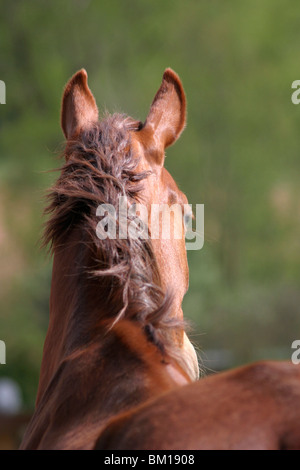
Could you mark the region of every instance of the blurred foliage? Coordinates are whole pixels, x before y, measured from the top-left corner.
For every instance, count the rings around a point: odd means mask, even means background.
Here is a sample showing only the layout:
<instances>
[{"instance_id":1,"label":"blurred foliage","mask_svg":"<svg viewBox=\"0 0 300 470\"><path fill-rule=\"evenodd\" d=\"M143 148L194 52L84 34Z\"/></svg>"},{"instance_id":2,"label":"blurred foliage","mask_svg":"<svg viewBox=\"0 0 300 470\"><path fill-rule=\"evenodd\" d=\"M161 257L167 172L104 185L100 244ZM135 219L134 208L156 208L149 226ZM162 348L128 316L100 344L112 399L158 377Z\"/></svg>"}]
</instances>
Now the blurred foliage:
<instances>
[{"instance_id":1,"label":"blurred foliage","mask_svg":"<svg viewBox=\"0 0 300 470\"><path fill-rule=\"evenodd\" d=\"M138 119L144 120L165 68L170 65L182 78L188 101L188 126L181 138L167 153L167 167L191 203L205 203L205 246L200 252L189 252L190 274L190 289L184 302L185 315L192 321L195 332L192 337L202 350L220 349L231 352L231 365L265 357L289 357L291 341L300 335L300 291L299 224L300 206L299 171L300 167L299 144L300 108L291 103L291 82L299 78L298 54L300 9L297 0L291 0L287 5L279 0L253 0L249 2L214 0L164 0L111 0L107 1L67 0L5 1L1 2L0 29L0 79L5 81L7 91L6 104L0 108L0 337L7 344L7 365L1 366L0 374L12 376L22 387L25 405L31 407L34 403L43 343L48 321L48 303L51 274L51 260L37 247L42 225L43 193L57 175L46 171L61 165L58 156L62 149L63 139L59 123L60 102L64 84L75 71L84 66L88 72L90 86L101 110L124 111ZM213 369L217 364L207 362Z\"/></svg>"}]
</instances>

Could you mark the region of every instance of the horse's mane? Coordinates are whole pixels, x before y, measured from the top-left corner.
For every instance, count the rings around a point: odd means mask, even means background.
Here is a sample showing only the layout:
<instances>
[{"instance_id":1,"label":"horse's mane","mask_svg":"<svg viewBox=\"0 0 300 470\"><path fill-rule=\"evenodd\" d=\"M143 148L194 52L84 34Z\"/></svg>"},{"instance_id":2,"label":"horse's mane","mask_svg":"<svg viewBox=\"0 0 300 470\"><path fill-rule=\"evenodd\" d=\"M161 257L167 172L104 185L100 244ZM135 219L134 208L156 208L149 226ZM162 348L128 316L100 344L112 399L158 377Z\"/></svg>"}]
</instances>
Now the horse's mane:
<instances>
[{"instance_id":1,"label":"horse's mane","mask_svg":"<svg viewBox=\"0 0 300 470\"><path fill-rule=\"evenodd\" d=\"M86 267L86 278L101 285L101 304L105 303L112 326L122 318L127 318L140 322L149 339L157 345L161 351L176 356L175 346L171 346L174 329L183 328L182 322L171 317L172 295L162 289L161 279L150 239L134 238L129 236L125 239L99 239L96 233L96 226L99 220L96 216L96 208L101 204L111 204L117 209L120 196L126 196L130 203L139 201L144 179L148 176L150 172L137 172L139 158L131 152L130 131L141 129L141 123L121 114L112 114L85 131L74 140L68 142L65 152L66 163L62 166L60 176L48 194L49 204L44 212L50 216L45 225L43 240L44 245L49 245L52 252L69 242L74 244L74 229L79 229L80 239L76 243L83 244L91 250L92 266Z\"/></svg>"}]
</instances>

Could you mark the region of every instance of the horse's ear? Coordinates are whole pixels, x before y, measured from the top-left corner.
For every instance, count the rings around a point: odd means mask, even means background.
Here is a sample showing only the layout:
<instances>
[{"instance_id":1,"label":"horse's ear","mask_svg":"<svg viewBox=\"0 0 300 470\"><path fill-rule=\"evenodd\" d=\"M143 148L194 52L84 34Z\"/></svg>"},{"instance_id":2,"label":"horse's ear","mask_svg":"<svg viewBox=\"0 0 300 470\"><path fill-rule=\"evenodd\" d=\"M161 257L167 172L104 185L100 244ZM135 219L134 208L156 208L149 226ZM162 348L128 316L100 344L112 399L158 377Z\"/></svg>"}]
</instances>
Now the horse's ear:
<instances>
[{"instance_id":1,"label":"horse's ear","mask_svg":"<svg viewBox=\"0 0 300 470\"><path fill-rule=\"evenodd\" d=\"M151 152L159 164L163 164L164 154L164 149L174 143L179 137L185 126L186 120L186 100L183 87L179 77L172 69L168 68L164 72L161 85L155 96L145 123L140 131L141 137L141 141L153 151Z\"/></svg>"},{"instance_id":2,"label":"horse's ear","mask_svg":"<svg viewBox=\"0 0 300 470\"><path fill-rule=\"evenodd\" d=\"M65 88L62 101L61 122L62 129L66 138L69 139L76 137L80 131L98 120L98 109L94 98L88 86L87 79L87 73L83 68L70 79Z\"/></svg>"}]
</instances>

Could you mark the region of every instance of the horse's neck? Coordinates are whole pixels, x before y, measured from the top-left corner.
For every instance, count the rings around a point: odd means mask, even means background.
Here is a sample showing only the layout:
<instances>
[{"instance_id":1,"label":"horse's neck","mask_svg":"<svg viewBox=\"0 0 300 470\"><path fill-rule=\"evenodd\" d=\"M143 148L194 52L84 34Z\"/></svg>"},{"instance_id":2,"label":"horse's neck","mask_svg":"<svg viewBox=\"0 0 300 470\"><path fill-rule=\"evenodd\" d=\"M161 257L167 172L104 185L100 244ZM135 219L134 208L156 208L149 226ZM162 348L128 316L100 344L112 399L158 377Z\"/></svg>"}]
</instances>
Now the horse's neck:
<instances>
[{"instance_id":1,"label":"horse's neck","mask_svg":"<svg viewBox=\"0 0 300 470\"><path fill-rule=\"evenodd\" d=\"M84 348L85 344L91 341L91 336L97 328L97 341L101 340L101 328L99 329L100 317L105 318L105 312L101 311L100 301L93 305L90 299L94 296L89 292L87 296L85 283L76 267L88 265L85 250L78 250L75 245L71 245L67 248L59 249L54 255L50 301L50 314L49 325L44 349L37 400L37 405L45 392L52 378L62 362L71 355L77 349ZM116 325L116 329L123 338L123 344L126 340L129 347L142 359L143 355L147 358L151 357L151 363L158 362L160 372L164 373L169 381L182 385L188 381L187 376L176 363L168 362L161 368L162 358L160 354L153 354L158 349L148 341L142 330L131 322L126 322L126 329L123 321L122 325L123 329ZM98 289L96 300L102 297Z\"/></svg>"},{"instance_id":2,"label":"horse's neck","mask_svg":"<svg viewBox=\"0 0 300 470\"><path fill-rule=\"evenodd\" d=\"M88 262L89 255L88 250L84 244L68 242L62 246L56 247L54 251L50 299L49 312L49 324L44 347L37 398L37 404L46 389L53 375L58 368L62 360L73 352L77 339L81 337L84 342L83 333L88 322L91 330L92 311L87 319L84 314L86 310L85 301L85 286L83 280L87 275L83 274ZM78 235L75 231L74 235Z\"/></svg>"},{"instance_id":3,"label":"horse's neck","mask_svg":"<svg viewBox=\"0 0 300 470\"><path fill-rule=\"evenodd\" d=\"M38 403L60 363L68 352L68 339L67 332L72 313L74 309L78 292L72 286L74 279L69 271L70 267L67 258L71 259L66 250L60 250L59 253L54 253L52 276L50 300L49 323L47 334L44 346L43 357L40 375L39 387L37 397L37 403Z\"/></svg>"},{"instance_id":4,"label":"horse's neck","mask_svg":"<svg viewBox=\"0 0 300 470\"><path fill-rule=\"evenodd\" d=\"M50 321L44 351L39 387L36 412L24 438L23 448L84 448L93 444L102 429L112 417L134 408L140 404L178 386L187 384L189 380L186 374L174 360L164 357L159 349L149 341L139 323L129 320L120 320L110 330L101 319L104 313L101 309L85 311L85 294L80 286L76 292L71 284L79 280L68 273L67 259L62 253L54 258L51 299L50 304ZM75 322L76 314L80 313L81 308L84 315ZM90 336L85 333L89 330L94 330Z\"/></svg>"},{"instance_id":5,"label":"horse's neck","mask_svg":"<svg viewBox=\"0 0 300 470\"><path fill-rule=\"evenodd\" d=\"M178 366L171 361L164 361L161 353L153 343L149 342L138 323L127 320L121 320L109 331L102 336L99 329L93 342L85 347L79 348L62 360L40 400L35 413L23 441L23 448L66 448L88 448L93 447L96 438L111 418L133 409L146 402L178 386L188 383L188 379Z\"/></svg>"}]
</instances>

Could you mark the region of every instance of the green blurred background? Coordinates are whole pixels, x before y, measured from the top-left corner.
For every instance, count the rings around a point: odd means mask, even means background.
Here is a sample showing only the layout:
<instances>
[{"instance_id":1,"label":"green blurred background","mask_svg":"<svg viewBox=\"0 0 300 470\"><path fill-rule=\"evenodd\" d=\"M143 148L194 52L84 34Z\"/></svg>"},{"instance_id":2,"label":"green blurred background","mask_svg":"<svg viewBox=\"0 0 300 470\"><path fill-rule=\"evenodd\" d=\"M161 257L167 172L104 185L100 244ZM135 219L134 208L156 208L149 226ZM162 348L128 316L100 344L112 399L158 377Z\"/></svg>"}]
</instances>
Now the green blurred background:
<instances>
[{"instance_id":1,"label":"green blurred background","mask_svg":"<svg viewBox=\"0 0 300 470\"><path fill-rule=\"evenodd\" d=\"M0 79L6 82L6 105L0 105L0 338L7 343L7 365L0 365L0 376L13 377L21 387L24 407L30 410L34 404L43 344L48 321L48 303L51 274L51 261L39 247L43 218L43 194L57 176L47 171L60 165L58 157L64 143L59 121L61 96L65 83L76 70L83 67L88 71L90 86L101 110L123 111L140 120L144 120L165 68L171 66L182 78L188 101L188 125L180 140L167 151L166 166L192 203L205 203L205 244L203 250L189 252L190 288L184 303L185 314L192 324L192 338L201 350L207 368L216 370L261 358L290 358L292 340L300 338L299 246L300 204L299 172L300 168L300 108L291 103L291 83L300 77L299 43L300 39L300 8L298 0L254 0L250 2L215 0L121 0L97 1L79 0L1 1L0 10Z\"/></svg>"}]
</instances>

